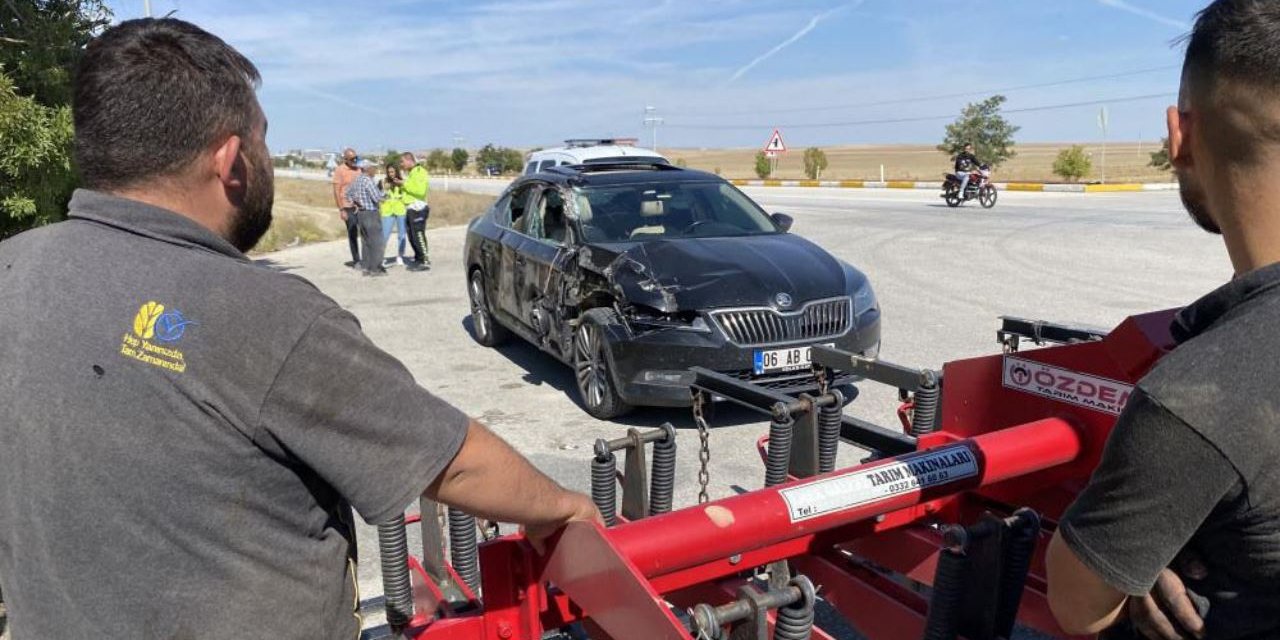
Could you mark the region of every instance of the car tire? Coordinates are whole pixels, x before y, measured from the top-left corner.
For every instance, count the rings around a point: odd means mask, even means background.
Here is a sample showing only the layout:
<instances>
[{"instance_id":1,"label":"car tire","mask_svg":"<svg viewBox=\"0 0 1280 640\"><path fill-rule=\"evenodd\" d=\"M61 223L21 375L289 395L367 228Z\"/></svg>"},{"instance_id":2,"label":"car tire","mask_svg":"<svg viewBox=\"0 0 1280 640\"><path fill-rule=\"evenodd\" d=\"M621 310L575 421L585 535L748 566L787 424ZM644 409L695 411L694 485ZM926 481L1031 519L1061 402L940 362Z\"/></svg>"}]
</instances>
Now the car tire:
<instances>
[{"instance_id":1,"label":"car tire","mask_svg":"<svg viewBox=\"0 0 1280 640\"><path fill-rule=\"evenodd\" d=\"M618 417L630 411L632 407L622 400L614 382L608 358L608 328L618 324L617 314L609 308L594 308L585 313L574 334L573 347L573 363L576 383L582 405L589 414L604 421Z\"/></svg>"},{"instance_id":2,"label":"car tire","mask_svg":"<svg viewBox=\"0 0 1280 640\"><path fill-rule=\"evenodd\" d=\"M477 268L472 270L468 282L468 291L471 304L472 330L473 336L478 343L488 347L497 347L506 341L509 335L507 329L498 323L490 310L486 293L483 271Z\"/></svg>"},{"instance_id":3,"label":"car tire","mask_svg":"<svg viewBox=\"0 0 1280 640\"><path fill-rule=\"evenodd\" d=\"M996 204L998 195L996 189L991 185L985 185L980 191L978 195L979 202L983 208L991 209Z\"/></svg>"}]
</instances>

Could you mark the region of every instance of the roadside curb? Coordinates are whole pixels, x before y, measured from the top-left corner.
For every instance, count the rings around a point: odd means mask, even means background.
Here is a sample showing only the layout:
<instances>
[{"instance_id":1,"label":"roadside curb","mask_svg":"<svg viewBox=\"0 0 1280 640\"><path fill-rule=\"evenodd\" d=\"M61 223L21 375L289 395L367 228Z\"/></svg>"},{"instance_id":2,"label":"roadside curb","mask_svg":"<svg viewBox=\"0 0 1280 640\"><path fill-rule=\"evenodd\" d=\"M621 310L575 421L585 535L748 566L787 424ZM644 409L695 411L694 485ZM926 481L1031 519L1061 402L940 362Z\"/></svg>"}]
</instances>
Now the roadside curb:
<instances>
[{"instance_id":1,"label":"roadside curb","mask_svg":"<svg viewBox=\"0 0 1280 640\"><path fill-rule=\"evenodd\" d=\"M732 179L731 183L737 186L762 187L851 188L880 189L922 189L937 190L942 188L942 181L884 181L844 180L833 181L825 180L780 180L770 179L758 180ZM1007 191L1085 193L1130 192L1177 190L1177 183L1126 183L1104 184L1066 184L1054 183L1002 182L993 183L998 190Z\"/></svg>"}]
</instances>

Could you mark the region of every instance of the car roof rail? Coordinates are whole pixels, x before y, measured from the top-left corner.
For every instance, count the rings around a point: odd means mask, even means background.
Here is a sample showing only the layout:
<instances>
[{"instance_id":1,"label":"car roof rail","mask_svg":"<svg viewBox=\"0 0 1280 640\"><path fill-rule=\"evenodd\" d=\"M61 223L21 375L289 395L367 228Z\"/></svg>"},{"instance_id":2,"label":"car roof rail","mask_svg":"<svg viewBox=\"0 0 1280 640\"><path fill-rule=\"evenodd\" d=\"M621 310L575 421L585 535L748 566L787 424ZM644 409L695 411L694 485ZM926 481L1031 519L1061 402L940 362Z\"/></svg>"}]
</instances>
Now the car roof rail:
<instances>
[{"instance_id":1,"label":"car roof rail","mask_svg":"<svg viewBox=\"0 0 1280 640\"><path fill-rule=\"evenodd\" d=\"M636 146L638 138L577 138L575 139L568 139L564 141L566 147L571 148L580 148L596 146L616 145L617 146Z\"/></svg>"},{"instance_id":2,"label":"car roof rail","mask_svg":"<svg viewBox=\"0 0 1280 640\"><path fill-rule=\"evenodd\" d=\"M633 170L679 171L683 168L667 163L654 160L642 160L638 159L634 161L619 161L603 163L590 163L564 166L578 173L592 173L612 171Z\"/></svg>"}]
</instances>

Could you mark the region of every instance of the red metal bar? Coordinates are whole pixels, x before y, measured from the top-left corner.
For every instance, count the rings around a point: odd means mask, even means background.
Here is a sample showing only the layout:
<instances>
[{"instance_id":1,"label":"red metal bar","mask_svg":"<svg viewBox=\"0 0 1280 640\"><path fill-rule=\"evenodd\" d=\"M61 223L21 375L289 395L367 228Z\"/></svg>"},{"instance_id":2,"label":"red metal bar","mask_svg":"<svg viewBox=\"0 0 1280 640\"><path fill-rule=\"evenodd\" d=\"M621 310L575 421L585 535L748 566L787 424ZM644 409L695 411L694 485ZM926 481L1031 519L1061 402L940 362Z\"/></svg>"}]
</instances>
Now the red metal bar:
<instances>
[{"instance_id":1,"label":"red metal bar","mask_svg":"<svg viewBox=\"0 0 1280 640\"><path fill-rule=\"evenodd\" d=\"M978 462L979 476L903 493L807 519L794 521L781 491L843 476L854 475L920 455L909 454L741 495L616 527L609 532L614 545L647 577L652 578L747 551L759 549L916 505L970 488L986 485L1071 462L1082 452L1081 438L1072 424L1058 418L1049 418L984 434L959 442L973 453Z\"/></svg>"}]
</instances>

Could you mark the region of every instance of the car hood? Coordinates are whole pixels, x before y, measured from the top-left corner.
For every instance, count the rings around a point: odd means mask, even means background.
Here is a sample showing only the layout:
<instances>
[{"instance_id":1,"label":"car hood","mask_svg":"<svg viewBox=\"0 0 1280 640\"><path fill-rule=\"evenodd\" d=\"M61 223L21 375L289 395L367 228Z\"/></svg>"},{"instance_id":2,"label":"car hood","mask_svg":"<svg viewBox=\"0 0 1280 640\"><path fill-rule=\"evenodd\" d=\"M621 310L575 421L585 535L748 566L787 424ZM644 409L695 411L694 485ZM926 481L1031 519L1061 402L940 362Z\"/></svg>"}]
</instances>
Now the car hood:
<instances>
[{"instance_id":1,"label":"car hood","mask_svg":"<svg viewBox=\"0 0 1280 640\"><path fill-rule=\"evenodd\" d=\"M627 301L652 307L664 312L732 307L776 306L775 297L783 293L790 295L795 309L805 301L845 295L865 277L808 240L788 233L750 236L666 239L635 242L586 245L582 264L604 274Z\"/></svg>"}]
</instances>

